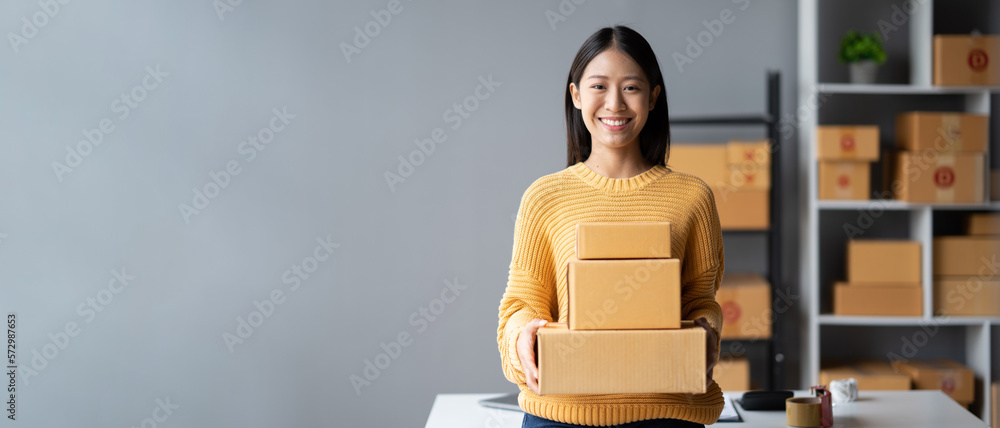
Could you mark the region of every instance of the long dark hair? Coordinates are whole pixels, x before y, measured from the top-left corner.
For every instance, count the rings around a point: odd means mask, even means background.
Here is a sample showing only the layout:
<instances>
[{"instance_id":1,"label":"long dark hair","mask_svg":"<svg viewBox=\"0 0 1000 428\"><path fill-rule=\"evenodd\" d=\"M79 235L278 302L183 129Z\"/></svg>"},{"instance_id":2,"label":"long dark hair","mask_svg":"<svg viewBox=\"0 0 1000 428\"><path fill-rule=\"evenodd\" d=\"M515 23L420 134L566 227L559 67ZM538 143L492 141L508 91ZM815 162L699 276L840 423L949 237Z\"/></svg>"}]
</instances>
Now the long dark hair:
<instances>
[{"instance_id":1,"label":"long dark hair","mask_svg":"<svg viewBox=\"0 0 1000 428\"><path fill-rule=\"evenodd\" d=\"M670 136L666 90L661 71L654 53L648 42L637 32L626 26L614 26L600 29L588 38L581 47L574 60L570 69L566 86L565 109L567 132L567 144L568 166L584 161L591 155L591 136L584 123L581 112L574 105L569 86L571 82L579 87L583 72L588 64L598 55L608 49L614 48L630 57L642 68L650 84L650 91L658 85L662 88L639 136L641 153L646 162L652 165L665 165L665 159L669 152Z\"/></svg>"}]
</instances>

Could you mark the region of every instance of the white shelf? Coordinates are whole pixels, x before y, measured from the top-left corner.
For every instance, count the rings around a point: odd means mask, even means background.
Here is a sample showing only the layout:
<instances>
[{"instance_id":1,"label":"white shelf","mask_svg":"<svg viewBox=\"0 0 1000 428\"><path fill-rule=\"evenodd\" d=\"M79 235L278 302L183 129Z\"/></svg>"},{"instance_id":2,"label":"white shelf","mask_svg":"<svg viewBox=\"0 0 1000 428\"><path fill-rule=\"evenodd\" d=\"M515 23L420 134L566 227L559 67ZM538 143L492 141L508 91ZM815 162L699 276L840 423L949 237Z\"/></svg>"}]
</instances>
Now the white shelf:
<instances>
[{"instance_id":1,"label":"white shelf","mask_svg":"<svg viewBox=\"0 0 1000 428\"><path fill-rule=\"evenodd\" d=\"M961 86L949 87L896 84L861 84L839 83L818 83L816 87L817 92L832 94L856 94L887 95L962 95L1000 92L1000 86Z\"/></svg>"},{"instance_id":2,"label":"white shelf","mask_svg":"<svg viewBox=\"0 0 1000 428\"><path fill-rule=\"evenodd\" d=\"M817 208L823 210L852 210L873 208L876 207L882 209L903 211L930 208L936 210L981 210L985 211L1000 210L1000 202L994 201L980 204L968 203L956 203L952 204L942 203L925 204L908 202L895 200L819 200L816 204Z\"/></svg>"},{"instance_id":3,"label":"white shelf","mask_svg":"<svg viewBox=\"0 0 1000 428\"><path fill-rule=\"evenodd\" d=\"M818 323L822 325L874 326L919 326L932 324L937 325L946 325L962 326L996 324L1000 324L1000 318L996 317L944 317L940 316L930 317L906 317L884 316L847 316L827 314L822 314L817 317Z\"/></svg>"},{"instance_id":4,"label":"white shelf","mask_svg":"<svg viewBox=\"0 0 1000 428\"><path fill-rule=\"evenodd\" d=\"M934 213L944 211L1000 211L1000 201L972 204L922 204L891 200L819 200L816 146L816 128L820 123L818 110L825 108L817 102L817 94L845 94L898 96L904 104L910 95L950 95L964 98L963 110L968 113L992 115L991 96L1000 92L1000 86L980 87L937 87L932 85L934 0L923 0L908 17L910 84L884 84L862 85L819 82L820 40L828 41L830 33L848 30L819 16L836 1L799 0L798 17L798 104L797 127L800 147L798 160L801 204L798 212L801 220L800 291L802 302L797 308L803 322L801 352L801 387L817 384L822 349L832 343L830 326L858 326L856 334L865 335L876 328L950 326L943 334L963 336L964 364L972 369L980 383L976 390L977 400L971 410L984 420L989 421L991 409L985 404L992 400L989 381L997 379L993 362L1000 359L1000 346L993 337L1000 322L1000 317L956 317L932 316L934 302L932 265L933 261ZM909 317L874 316L839 316L822 312L831 296L820 285L831 272L828 259L820 257L821 236L830 239L820 222L823 214L839 210L849 214L855 210L894 211L893 218L905 221L906 225L885 226L893 234L905 233L907 238L921 243L921 283L923 295L923 316ZM823 55L831 55L830 46L823 46ZM984 194L990 194L987 182ZM999 25L992 18L991 25Z\"/></svg>"}]
</instances>

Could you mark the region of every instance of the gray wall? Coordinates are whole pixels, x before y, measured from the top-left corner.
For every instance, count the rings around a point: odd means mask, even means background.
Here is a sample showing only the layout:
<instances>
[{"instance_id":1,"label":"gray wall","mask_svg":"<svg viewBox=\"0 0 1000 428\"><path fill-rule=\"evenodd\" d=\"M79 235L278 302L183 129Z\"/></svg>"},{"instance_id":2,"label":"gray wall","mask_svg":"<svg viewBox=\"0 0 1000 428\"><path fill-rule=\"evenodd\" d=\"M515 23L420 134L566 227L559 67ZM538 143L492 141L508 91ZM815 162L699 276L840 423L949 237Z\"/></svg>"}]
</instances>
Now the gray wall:
<instances>
[{"instance_id":1,"label":"gray wall","mask_svg":"<svg viewBox=\"0 0 1000 428\"><path fill-rule=\"evenodd\" d=\"M497 307L506 282L516 209L522 192L536 177L564 168L563 84L573 54L587 36L601 26L625 23L645 34L659 55L673 115L761 112L764 108L764 70L782 70L785 112L794 108L796 9L791 1L557 2L404 2L385 27L348 61L340 45L352 40L388 2L241 2L220 14L211 2L52 2L18 0L0 5L0 29L25 39L0 48L0 309L17 317L19 379L17 417L24 426L140 426L162 403L172 411L159 426L422 426L436 393L513 391L501 372L495 337ZM737 18L680 72L673 59L725 8ZM763 240L727 236L727 270L765 270L757 251ZM760 129L675 129L675 141L717 141L764 136ZM432 135L444 139L391 189L385 177ZM384 368L357 393L350 376L365 377L366 359ZM378 359L384 345L393 352L401 332L405 343L394 359ZM451 109L462 102L476 108L459 122ZM795 151L790 142L778 154L786 165L794 165ZM473 102L482 78L500 83ZM251 150L247 139L257 135L271 142ZM791 268L797 237L785 236ZM100 145L82 143L85 130ZM274 121L276 109L294 116ZM791 181L785 184L789 196L798 194ZM784 210L794 219L795 199ZM21 17L44 25L27 28ZM279 293L278 304L260 303ZM227 166L239 174L221 177Z\"/></svg>"}]
</instances>

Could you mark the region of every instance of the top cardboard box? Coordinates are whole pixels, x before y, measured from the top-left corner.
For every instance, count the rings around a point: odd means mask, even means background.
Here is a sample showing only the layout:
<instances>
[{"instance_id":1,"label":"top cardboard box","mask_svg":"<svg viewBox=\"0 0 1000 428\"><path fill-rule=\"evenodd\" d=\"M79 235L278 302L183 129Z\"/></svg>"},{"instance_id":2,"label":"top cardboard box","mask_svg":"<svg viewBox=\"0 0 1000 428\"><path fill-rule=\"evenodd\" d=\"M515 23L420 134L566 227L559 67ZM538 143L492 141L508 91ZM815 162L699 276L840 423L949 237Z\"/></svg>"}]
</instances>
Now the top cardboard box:
<instances>
[{"instance_id":1,"label":"top cardboard box","mask_svg":"<svg viewBox=\"0 0 1000 428\"><path fill-rule=\"evenodd\" d=\"M817 159L821 161L837 160L842 161L862 161L866 162L877 161L879 157L879 126L818 126L817 131Z\"/></svg>"},{"instance_id":2,"label":"top cardboard box","mask_svg":"<svg viewBox=\"0 0 1000 428\"><path fill-rule=\"evenodd\" d=\"M726 147L727 150L726 157L728 165L736 165L747 164L759 166L765 166L770 165L770 145L769 140L753 141L745 141L731 140Z\"/></svg>"},{"instance_id":3,"label":"top cardboard box","mask_svg":"<svg viewBox=\"0 0 1000 428\"><path fill-rule=\"evenodd\" d=\"M603 259L638 259L671 258L671 227L669 222L603 222L601 223L581 223L577 225L577 258L582 260Z\"/></svg>"},{"instance_id":4,"label":"top cardboard box","mask_svg":"<svg viewBox=\"0 0 1000 428\"><path fill-rule=\"evenodd\" d=\"M996 63L1000 58L1000 36L994 35L935 35L933 40L934 48L934 85L941 86L981 86L1000 85L1000 68Z\"/></svg>"},{"instance_id":5,"label":"top cardboard box","mask_svg":"<svg viewBox=\"0 0 1000 428\"><path fill-rule=\"evenodd\" d=\"M921 284L921 244L917 241L887 240L850 240L847 244L847 272L848 282L852 284L874 283L893 284L909 283L914 284Z\"/></svg>"},{"instance_id":6,"label":"top cardboard box","mask_svg":"<svg viewBox=\"0 0 1000 428\"><path fill-rule=\"evenodd\" d=\"M933 150L939 152L985 152L988 144L988 117L984 115L944 112L906 112L896 115L896 148L911 151Z\"/></svg>"},{"instance_id":7,"label":"top cardboard box","mask_svg":"<svg viewBox=\"0 0 1000 428\"><path fill-rule=\"evenodd\" d=\"M712 188L729 184L731 172L726 163L727 155L727 146L723 144L678 144L670 144L669 162L668 166L675 170L691 174L700 178Z\"/></svg>"}]
</instances>

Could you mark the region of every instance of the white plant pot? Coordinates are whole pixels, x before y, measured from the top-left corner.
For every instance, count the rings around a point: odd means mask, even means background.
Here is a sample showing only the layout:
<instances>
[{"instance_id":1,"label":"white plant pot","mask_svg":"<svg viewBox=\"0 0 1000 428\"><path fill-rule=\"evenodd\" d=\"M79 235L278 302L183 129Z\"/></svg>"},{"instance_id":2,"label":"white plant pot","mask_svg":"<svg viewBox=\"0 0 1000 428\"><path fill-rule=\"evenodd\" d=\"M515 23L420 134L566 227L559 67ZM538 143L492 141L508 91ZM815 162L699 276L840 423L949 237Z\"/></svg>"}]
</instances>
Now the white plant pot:
<instances>
[{"instance_id":1,"label":"white plant pot","mask_svg":"<svg viewBox=\"0 0 1000 428\"><path fill-rule=\"evenodd\" d=\"M874 84L876 80L876 77L879 65L873 61L867 60L849 64L850 76L850 80L852 84Z\"/></svg>"}]
</instances>

